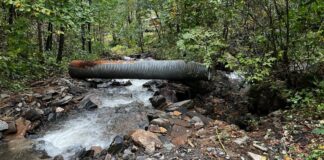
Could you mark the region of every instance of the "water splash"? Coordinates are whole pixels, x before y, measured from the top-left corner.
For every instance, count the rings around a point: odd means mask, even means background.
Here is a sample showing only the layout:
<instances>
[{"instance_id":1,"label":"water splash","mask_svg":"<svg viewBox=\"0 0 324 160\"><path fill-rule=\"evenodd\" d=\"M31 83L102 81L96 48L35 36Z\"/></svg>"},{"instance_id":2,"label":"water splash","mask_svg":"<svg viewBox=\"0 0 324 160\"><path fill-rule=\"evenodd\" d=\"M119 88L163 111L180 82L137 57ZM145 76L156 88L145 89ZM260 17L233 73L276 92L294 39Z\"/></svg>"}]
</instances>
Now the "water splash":
<instances>
[{"instance_id":1,"label":"water splash","mask_svg":"<svg viewBox=\"0 0 324 160\"><path fill-rule=\"evenodd\" d=\"M75 115L71 115L69 119L60 123L58 129L49 131L42 137L37 140L43 143L39 144L38 148L47 152L49 156L63 155L65 159L69 159L79 150L83 148L89 149L93 146L99 146L103 148L108 147L115 135L119 134L123 131L126 131L129 123L129 129L143 125L146 119L145 115L140 116L143 110L142 105L135 105L138 104L142 104L151 108L149 99L154 94L141 86L149 80L130 80L132 84L131 86L123 87L112 87L104 89L101 91L96 93L101 102L96 111L87 111ZM126 108L122 111L116 111L117 108ZM127 122L128 118L131 122ZM123 81L122 79L117 81ZM136 104L132 103L136 102Z\"/></svg>"}]
</instances>

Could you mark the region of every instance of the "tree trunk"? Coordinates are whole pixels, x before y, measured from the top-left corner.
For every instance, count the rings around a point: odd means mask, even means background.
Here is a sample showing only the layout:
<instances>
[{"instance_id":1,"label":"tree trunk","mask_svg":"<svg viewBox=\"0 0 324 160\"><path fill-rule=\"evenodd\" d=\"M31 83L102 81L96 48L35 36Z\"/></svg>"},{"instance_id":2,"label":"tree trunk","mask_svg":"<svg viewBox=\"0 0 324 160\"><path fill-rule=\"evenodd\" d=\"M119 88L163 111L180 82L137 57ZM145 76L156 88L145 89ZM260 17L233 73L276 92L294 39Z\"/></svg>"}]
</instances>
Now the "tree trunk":
<instances>
[{"instance_id":1,"label":"tree trunk","mask_svg":"<svg viewBox=\"0 0 324 160\"><path fill-rule=\"evenodd\" d=\"M283 60L284 66L285 64L287 68L285 69L289 69L289 60L288 56L289 46L290 40L289 42L290 31L289 16L289 0L285 0L286 8L286 44L283 56Z\"/></svg>"},{"instance_id":2,"label":"tree trunk","mask_svg":"<svg viewBox=\"0 0 324 160\"><path fill-rule=\"evenodd\" d=\"M88 25L88 51L91 55L92 51L92 43L91 39L92 41L91 34L91 24L89 21L87 25ZM91 6L92 2L92 0L88 0L89 6Z\"/></svg>"},{"instance_id":3,"label":"tree trunk","mask_svg":"<svg viewBox=\"0 0 324 160\"><path fill-rule=\"evenodd\" d=\"M43 36L42 23L43 22L38 21L37 22L37 28L38 34L38 38L39 52L42 53L44 52Z\"/></svg>"},{"instance_id":4,"label":"tree trunk","mask_svg":"<svg viewBox=\"0 0 324 160\"><path fill-rule=\"evenodd\" d=\"M60 63L62 59L64 46L64 42L65 38L64 33L64 27L62 26L61 25L60 30L62 33L60 33L59 39L59 43L57 57L57 63Z\"/></svg>"},{"instance_id":5,"label":"tree trunk","mask_svg":"<svg viewBox=\"0 0 324 160\"><path fill-rule=\"evenodd\" d=\"M15 9L14 5L10 5L9 11L8 22L9 25L12 25L14 21Z\"/></svg>"},{"instance_id":6,"label":"tree trunk","mask_svg":"<svg viewBox=\"0 0 324 160\"><path fill-rule=\"evenodd\" d=\"M49 22L48 25L48 29L49 35L47 37L46 43L45 50L48 51L52 50L53 38L53 26L51 22Z\"/></svg>"},{"instance_id":7,"label":"tree trunk","mask_svg":"<svg viewBox=\"0 0 324 160\"><path fill-rule=\"evenodd\" d=\"M81 26L81 35L82 49L83 51L87 50L85 48L86 43L85 32L85 26L83 23Z\"/></svg>"},{"instance_id":8,"label":"tree trunk","mask_svg":"<svg viewBox=\"0 0 324 160\"><path fill-rule=\"evenodd\" d=\"M88 23L88 52L91 53L92 53L92 48L91 35L90 37L91 33L91 23Z\"/></svg>"}]
</instances>

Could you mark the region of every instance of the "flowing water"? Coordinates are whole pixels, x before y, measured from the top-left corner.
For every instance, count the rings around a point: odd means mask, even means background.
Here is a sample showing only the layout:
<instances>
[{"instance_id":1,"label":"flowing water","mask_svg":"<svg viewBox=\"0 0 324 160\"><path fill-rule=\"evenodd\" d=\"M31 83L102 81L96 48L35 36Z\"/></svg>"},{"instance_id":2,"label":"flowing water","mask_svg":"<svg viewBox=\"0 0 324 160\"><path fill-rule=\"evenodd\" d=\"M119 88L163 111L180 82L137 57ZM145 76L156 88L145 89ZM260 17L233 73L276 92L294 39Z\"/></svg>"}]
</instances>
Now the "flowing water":
<instances>
[{"instance_id":1,"label":"flowing water","mask_svg":"<svg viewBox=\"0 0 324 160\"><path fill-rule=\"evenodd\" d=\"M103 88L90 91L88 96L95 100L98 105L98 109L91 111L84 111L81 113L70 115L67 120L59 122L59 124L55 127L46 132L43 136L36 140L40 142L38 145L38 149L46 151L49 156L63 155L67 160L78 151L84 148L88 149L94 146L99 146L106 149L110 144L115 136L124 134L133 129L147 125L146 112L151 109L151 105L149 99L154 94L141 86L148 81L146 80L130 80L132 85L125 87L124 86Z\"/></svg>"}]
</instances>

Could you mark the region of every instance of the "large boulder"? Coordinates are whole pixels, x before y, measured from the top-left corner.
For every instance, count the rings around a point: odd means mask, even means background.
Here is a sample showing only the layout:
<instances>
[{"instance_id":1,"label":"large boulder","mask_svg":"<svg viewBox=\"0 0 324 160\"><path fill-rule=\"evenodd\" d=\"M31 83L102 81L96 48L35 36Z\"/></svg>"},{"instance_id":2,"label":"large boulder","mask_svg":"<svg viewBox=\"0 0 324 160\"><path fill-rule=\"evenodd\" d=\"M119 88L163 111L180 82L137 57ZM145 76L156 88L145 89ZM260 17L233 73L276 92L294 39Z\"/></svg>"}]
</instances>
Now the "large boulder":
<instances>
[{"instance_id":1,"label":"large boulder","mask_svg":"<svg viewBox=\"0 0 324 160\"><path fill-rule=\"evenodd\" d=\"M136 130L130 134L131 139L138 145L146 149L145 150L145 151L150 154L154 153L156 148L162 148L163 145L161 141L156 134L155 134L151 132L140 129Z\"/></svg>"}]
</instances>

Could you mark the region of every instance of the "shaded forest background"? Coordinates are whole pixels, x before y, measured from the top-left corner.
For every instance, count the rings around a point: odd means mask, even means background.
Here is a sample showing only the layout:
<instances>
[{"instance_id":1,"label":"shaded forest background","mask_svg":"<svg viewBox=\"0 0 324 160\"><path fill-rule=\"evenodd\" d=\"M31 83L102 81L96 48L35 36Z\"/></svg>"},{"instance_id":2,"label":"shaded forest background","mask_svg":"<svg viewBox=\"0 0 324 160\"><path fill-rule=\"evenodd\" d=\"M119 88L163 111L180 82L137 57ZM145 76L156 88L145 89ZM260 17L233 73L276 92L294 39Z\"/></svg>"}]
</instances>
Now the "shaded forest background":
<instances>
[{"instance_id":1,"label":"shaded forest background","mask_svg":"<svg viewBox=\"0 0 324 160\"><path fill-rule=\"evenodd\" d=\"M46 0L4 0L1 2L0 21L0 88L14 90L24 89L28 83L34 80L54 75L65 71L69 61L73 59L84 59L88 60L111 57L115 55L126 55L148 53L159 59L179 59L192 60L203 63L210 68L236 71L245 77L245 82L254 85L273 90L284 98L293 106L305 106L314 108L314 111L323 111L324 84L323 77L324 73L323 34L324 2L320 0L179 0Z\"/></svg>"}]
</instances>

